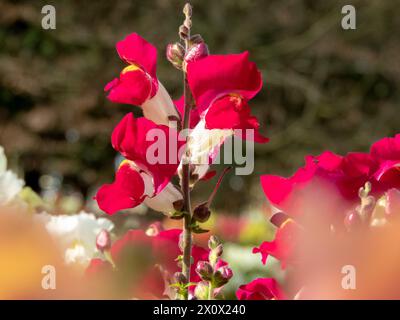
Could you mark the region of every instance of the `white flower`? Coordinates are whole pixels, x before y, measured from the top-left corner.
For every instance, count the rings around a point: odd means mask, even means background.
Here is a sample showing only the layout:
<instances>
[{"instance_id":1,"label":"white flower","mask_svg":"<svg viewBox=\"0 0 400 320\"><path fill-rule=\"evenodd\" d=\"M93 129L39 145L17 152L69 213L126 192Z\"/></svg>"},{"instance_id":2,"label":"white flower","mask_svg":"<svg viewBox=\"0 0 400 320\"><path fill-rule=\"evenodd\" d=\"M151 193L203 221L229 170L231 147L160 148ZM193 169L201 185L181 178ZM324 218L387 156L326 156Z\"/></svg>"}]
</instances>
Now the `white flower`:
<instances>
[{"instance_id":1,"label":"white flower","mask_svg":"<svg viewBox=\"0 0 400 320\"><path fill-rule=\"evenodd\" d=\"M63 215L55 216L45 213L37 214L37 218L43 222L48 232L57 239L65 253L65 263L73 263L88 264L97 250L96 247L96 238L99 232L103 229L110 231L113 229L114 225L111 221L105 218L97 218L93 215L82 211L78 214L72 215Z\"/></svg>"},{"instance_id":2,"label":"white flower","mask_svg":"<svg viewBox=\"0 0 400 320\"><path fill-rule=\"evenodd\" d=\"M16 174L7 169L7 160L5 156L3 147L0 146L0 206L6 205L12 201L19 193L21 191L24 184L23 180L19 179Z\"/></svg>"}]
</instances>

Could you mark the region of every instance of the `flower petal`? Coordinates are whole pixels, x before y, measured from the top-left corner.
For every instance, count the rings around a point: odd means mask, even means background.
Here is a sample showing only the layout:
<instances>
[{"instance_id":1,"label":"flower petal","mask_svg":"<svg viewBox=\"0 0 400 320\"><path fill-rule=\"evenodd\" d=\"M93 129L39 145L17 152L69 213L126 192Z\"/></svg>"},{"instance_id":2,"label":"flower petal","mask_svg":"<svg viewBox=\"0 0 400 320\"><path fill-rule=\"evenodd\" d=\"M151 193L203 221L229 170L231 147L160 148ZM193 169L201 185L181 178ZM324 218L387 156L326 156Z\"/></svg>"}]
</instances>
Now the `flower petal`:
<instances>
[{"instance_id":1,"label":"flower petal","mask_svg":"<svg viewBox=\"0 0 400 320\"><path fill-rule=\"evenodd\" d=\"M159 82L158 87L157 93L151 98L145 101L141 106L143 111L143 115L148 119L152 121L157 124L160 124L168 126L171 124L170 120L171 116L173 118L180 119L180 116L174 105L174 104L170 96L164 86ZM172 125L173 128L177 128L177 125Z\"/></svg>"},{"instance_id":2,"label":"flower petal","mask_svg":"<svg viewBox=\"0 0 400 320\"><path fill-rule=\"evenodd\" d=\"M247 102L239 96L233 95L227 95L221 98L220 98L213 102L205 114L206 129L240 129L240 138L245 139L250 136L247 130L250 129L254 129L252 139L256 142L263 143L268 142L269 139L264 137L258 132L259 126L258 119L250 114L250 108Z\"/></svg>"},{"instance_id":3,"label":"flower petal","mask_svg":"<svg viewBox=\"0 0 400 320\"><path fill-rule=\"evenodd\" d=\"M200 120L200 117L198 108L192 108L190 112L190 119L189 128L192 129L197 125ZM174 101L176 108L180 114L182 121L184 117L184 96L181 96L179 99Z\"/></svg>"},{"instance_id":4,"label":"flower petal","mask_svg":"<svg viewBox=\"0 0 400 320\"><path fill-rule=\"evenodd\" d=\"M236 290L236 295L239 301L240 300L282 300L286 299L285 295L276 280L272 278L258 278L245 285L241 285L237 291Z\"/></svg>"},{"instance_id":5,"label":"flower petal","mask_svg":"<svg viewBox=\"0 0 400 320\"><path fill-rule=\"evenodd\" d=\"M112 144L115 150L119 151L124 157L132 161L141 169L151 174L153 178L155 193L159 193L167 184L173 175L175 174L179 164L179 151L185 142L178 139L178 134L176 130L163 125L157 125L153 122L145 118L139 118L135 119L132 113L128 113L120 122L113 131L112 138Z\"/></svg>"},{"instance_id":6,"label":"flower petal","mask_svg":"<svg viewBox=\"0 0 400 320\"><path fill-rule=\"evenodd\" d=\"M123 72L120 75L120 79L116 78L110 82L106 85L104 90L109 92L107 98L111 101L115 103L130 104L139 106L143 104L151 95L152 91L152 82L141 69L137 69L133 71Z\"/></svg>"},{"instance_id":7,"label":"flower petal","mask_svg":"<svg viewBox=\"0 0 400 320\"><path fill-rule=\"evenodd\" d=\"M156 211L162 212L168 214L173 214L176 210L174 207L174 202L178 201L183 199L182 194L172 183L168 183L164 189L153 197L145 198L144 202L146 205Z\"/></svg>"},{"instance_id":8,"label":"flower petal","mask_svg":"<svg viewBox=\"0 0 400 320\"><path fill-rule=\"evenodd\" d=\"M142 203L144 198L144 184L143 179L139 172L134 168L133 168L129 162L126 162L121 165L116 174L115 181L111 184L103 185L98 191L95 198L101 210L102 210L111 215L120 210L132 208Z\"/></svg>"},{"instance_id":9,"label":"flower petal","mask_svg":"<svg viewBox=\"0 0 400 320\"><path fill-rule=\"evenodd\" d=\"M153 78L156 78L157 53L157 49L143 38L136 33L132 33L117 43L116 48L120 58L130 64L134 64L139 66L147 73Z\"/></svg>"},{"instance_id":10,"label":"flower petal","mask_svg":"<svg viewBox=\"0 0 400 320\"><path fill-rule=\"evenodd\" d=\"M188 81L198 107L201 112L208 108L212 101L217 98L227 94L234 93L238 94L247 100L253 98L260 90L262 86L262 81L261 74L254 63L248 60L248 51L240 54L220 55L211 55L199 60L188 64Z\"/></svg>"}]
</instances>

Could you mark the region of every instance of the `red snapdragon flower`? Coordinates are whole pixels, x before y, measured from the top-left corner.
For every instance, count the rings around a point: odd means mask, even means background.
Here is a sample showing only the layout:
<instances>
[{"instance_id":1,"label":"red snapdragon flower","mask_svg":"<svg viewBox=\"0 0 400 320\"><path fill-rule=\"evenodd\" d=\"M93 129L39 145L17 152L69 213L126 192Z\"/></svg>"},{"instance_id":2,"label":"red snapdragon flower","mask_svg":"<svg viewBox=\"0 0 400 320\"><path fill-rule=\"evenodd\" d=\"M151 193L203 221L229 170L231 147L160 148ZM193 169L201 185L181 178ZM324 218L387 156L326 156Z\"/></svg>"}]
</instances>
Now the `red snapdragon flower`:
<instances>
[{"instance_id":1,"label":"red snapdragon flower","mask_svg":"<svg viewBox=\"0 0 400 320\"><path fill-rule=\"evenodd\" d=\"M334 201L343 203L347 201L351 204L358 200L358 190L368 181L372 184L372 195L379 196L391 188L400 188L400 133L392 138L383 138L372 145L369 153L353 152L344 156L340 156L328 151L318 156L307 156L305 166L299 169L293 176L288 178L272 175L261 175L261 183L264 191L271 204L288 214L298 216L303 214L310 206L310 202L315 203L315 195L307 198L307 190L319 184L331 190L335 197ZM326 202L326 207L331 206L332 202Z\"/></svg>"},{"instance_id":2,"label":"red snapdragon flower","mask_svg":"<svg viewBox=\"0 0 400 320\"><path fill-rule=\"evenodd\" d=\"M115 150L119 151L127 160L123 161L117 170L114 183L101 186L95 198L100 208L108 214L112 214L120 210L134 207L144 202L149 206L157 211L168 212L174 211L173 202L182 199L182 195L169 181L176 171L179 164L178 151L185 143L178 140L178 134L175 129L162 125L157 125L153 122L145 118L135 119L132 113L128 113L120 122L113 131L112 138L112 144ZM163 141L158 141L159 147L156 151L157 159L153 159L154 154L149 152L154 144L155 136ZM170 146L170 141L176 142L176 146ZM175 159L169 158L172 153ZM150 135L155 134L154 138Z\"/></svg>"},{"instance_id":3,"label":"red snapdragon flower","mask_svg":"<svg viewBox=\"0 0 400 320\"><path fill-rule=\"evenodd\" d=\"M248 51L241 54L219 55L211 55L193 62L188 63L188 81L197 105L198 111L205 121L205 129L254 129L254 142L266 143L268 140L259 133L259 124L257 118L251 115L250 108L247 102L261 90L262 84L261 74L254 63L249 61L248 56Z\"/></svg>"},{"instance_id":4,"label":"red snapdragon flower","mask_svg":"<svg viewBox=\"0 0 400 320\"><path fill-rule=\"evenodd\" d=\"M254 63L249 61L247 51L241 54L219 55L209 55L195 61L187 62L187 74L188 82L194 98L196 106L191 112L190 126L193 130L189 134L189 146L191 157L190 162L196 165L194 172L200 179L204 176L218 154L220 148L228 137L235 135L240 138L260 143L265 143L269 140L259 133L259 124L257 118L252 115L248 103L260 90L262 86L261 74ZM179 111L183 112L183 100L181 99L175 102Z\"/></svg>"},{"instance_id":5,"label":"red snapdragon flower","mask_svg":"<svg viewBox=\"0 0 400 320\"><path fill-rule=\"evenodd\" d=\"M93 259L86 271L87 276L91 278L106 274L116 281L119 279L118 274L122 274L129 293L137 298L164 298L169 288L169 279L176 272L180 271L176 259L181 253L179 246L179 241L182 230L178 229L170 229L172 230L159 231L155 234L151 236L140 230L130 230L120 239L113 244L110 251L111 255L116 267L113 272L109 262L98 259ZM208 259L209 250L198 246L194 245L192 249L193 262L191 266L191 282L195 283L202 281L195 270L197 263ZM219 266L223 266L227 263L222 261Z\"/></svg>"},{"instance_id":6,"label":"red snapdragon flower","mask_svg":"<svg viewBox=\"0 0 400 320\"><path fill-rule=\"evenodd\" d=\"M328 230L332 227L341 230L348 224L353 222L347 219L356 218L360 219L357 213L353 214L355 207L360 204L359 191L368 181L371 186L370 196L376 199L385 194L387 200L386 215L391 217L396 214L399 202L398 190L400 183L400 134L392 138L384 138L373 144L369 153L349 153L343 157L330 152L325 152L318 156L307 156L305 166L301 168L291 177L287 178L271 175L265 175L261 177L261 184L268 199L275 208L281 210L289 216L287 220L292 222L279 225L274 241L262 243L259 248L254 249L253 253L261 253L264 264L269 254L281 260L283 268L287 263L294 263L295 259L296 245L299 241L300 224L306 226L308 231L311 232L310 228L316 227Z\"/></svg>"},{"instance_id":7,"label":"red snapdragon flower","mask_svg":"<svg viewBox=\"0 0 400 320\"><path fill-rule=\"evenodd\" d=\"M236 292L236 297L237 295L238 300L282 300L286 299L285 295L276 280L272 278L258 278L245 285L241 285Z\"/></svg>"},{"instance_id":8,"label":"red snapdragon flower","mask_svg":"<svg viewBox=\"0 0 400 320\"><path fill-rule=\"evenodd\" d=\"M331 152L327 151L318 156L307 156L305 159L306 164L296 172L293 176L286 178L274 175L265 175L261 176L261 184L266 195L271 204L277 208L292 216L302 216L306 212L317 208L323 212L327 212L338 211L338 206L346 204L351 204L358 199L358 190L372 177L374 166L374 161L370 155L366 153L350 153L344 157L335 154ZM319 203L316 194L319 194L325 198L324 203Z\"/></svg>"},{"instance_id":9,"label":"red snapdragon flower","mask_svg":"<svg viewBox=\"0 0 400 320\"><path fill-rule=\"evenodd\" d=\"M104 87L108 94L108 99L113 102L141 106L146 117L158 124L169 125L169 117L180 118L169 95L164 87L158 79L156 75L157 51L155 47L137 34L134 33L129 35L123 40L117 43L116 48L120 58L128 64L121 72L119 78L115 78Z\"/></svg>"}]
</instances>

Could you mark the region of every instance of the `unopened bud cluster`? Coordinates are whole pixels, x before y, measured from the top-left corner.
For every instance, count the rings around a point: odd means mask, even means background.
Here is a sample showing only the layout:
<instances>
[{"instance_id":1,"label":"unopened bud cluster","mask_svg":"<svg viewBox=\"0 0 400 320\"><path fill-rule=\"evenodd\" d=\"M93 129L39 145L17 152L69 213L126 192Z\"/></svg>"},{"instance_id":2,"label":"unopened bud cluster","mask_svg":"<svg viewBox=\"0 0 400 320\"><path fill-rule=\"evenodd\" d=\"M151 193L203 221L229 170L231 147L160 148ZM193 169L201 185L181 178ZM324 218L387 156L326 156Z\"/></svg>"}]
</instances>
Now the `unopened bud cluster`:
<instances>
[{"instance_id":1,"label":"unopened bud cluster","mask_svg":"<svg viewBox=\"0 0 400 320\"><path fill-rule=\"evenodd\" d=\"M191 17L192 13L192 9L190 4L186 4L183 10L185 17L183 24L179 28L179 36L181 40L185 42L186 45L184 46L178 42L167 45L166 54L167 59L169 60L174 67L180 70L186 71L187 63L195 61L201 59L209 54L209 50L202 37L198 34L191 36L190 31L192 24Z\"/></svg>"},{"instance_id":2,"label":"unopened bud cluster","mask_svg":"<svg viewBox=\"0 0 400 320\"><path fill-rule=\"evenodd\" d=\"M209 255L209 261L199 261L196 267L196 272L200 277L203 280L197 284L194 292L196 299L202 300L206 300L213 299L216 294L216 289L220 288L229 282L233 275L232 270L221 260L221 256L223 252L223 247L219 240L216 236L211 236L208 245L210 250Z\"/></svg>"},{"instance_id":3,"label":"unopened bud cluster","mask_svg":"<svg viewBox=\"0 0 400 320\"><path fill-rule=\"evenodd\" d=\"M362 186L359 191L360 204L356 208L349 211L346 215L344 221L345 228L350 231L355 230L363 226L378 227L386 224L396 217L400 211L400 191L394 188L389 190L383 195L377 199L370 194L371 190L371 185L368 181L363 188Z\"/></svg>"}]
</instances>

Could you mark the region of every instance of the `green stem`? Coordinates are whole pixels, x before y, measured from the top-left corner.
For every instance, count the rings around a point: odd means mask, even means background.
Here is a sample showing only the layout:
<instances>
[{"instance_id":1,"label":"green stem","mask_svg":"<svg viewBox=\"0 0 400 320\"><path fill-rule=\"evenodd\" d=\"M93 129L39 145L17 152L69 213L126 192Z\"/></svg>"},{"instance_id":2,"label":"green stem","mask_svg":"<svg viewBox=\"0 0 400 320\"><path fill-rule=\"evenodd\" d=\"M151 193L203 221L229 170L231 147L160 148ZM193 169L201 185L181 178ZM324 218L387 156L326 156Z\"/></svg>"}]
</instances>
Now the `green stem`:
<instances>
[{"instance_id":1,"label":"green stem","mask_svg":"<svg viewBox=\"0 0 400 320\"><path fill-rule=\"evenodd\" d=\"M208 300L213 300L212 294L213 292L213 288L212 281L209 282L208 293Z\"/></svg>"}]
</instances>

